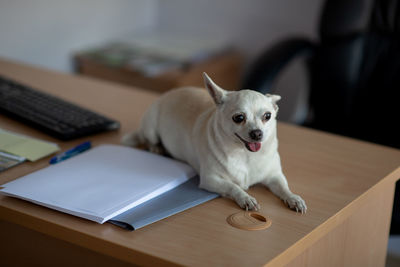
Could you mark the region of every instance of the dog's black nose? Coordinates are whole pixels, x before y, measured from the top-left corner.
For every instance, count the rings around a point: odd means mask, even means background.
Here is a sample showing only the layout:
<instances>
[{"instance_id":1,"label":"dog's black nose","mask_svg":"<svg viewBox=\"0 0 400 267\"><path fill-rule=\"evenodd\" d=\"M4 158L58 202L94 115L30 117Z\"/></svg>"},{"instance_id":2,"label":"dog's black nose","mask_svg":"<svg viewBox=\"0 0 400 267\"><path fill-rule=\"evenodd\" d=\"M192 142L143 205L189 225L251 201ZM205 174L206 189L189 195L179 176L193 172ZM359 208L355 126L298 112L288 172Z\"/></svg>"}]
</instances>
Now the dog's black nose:
<instances>
[{"instance_id":1,"label":"dog's black nose","mask_svg":"<svg viewBox=\"0 0 400 267\"><path fill-rule=\"evenodd\" d=\"M256 140L254 141L259 141L261 140L263 136L263 132L261 130L257 129L258 130L254 130L250 131L249 135L251 139Z\"/></svg>"}]
</instances>

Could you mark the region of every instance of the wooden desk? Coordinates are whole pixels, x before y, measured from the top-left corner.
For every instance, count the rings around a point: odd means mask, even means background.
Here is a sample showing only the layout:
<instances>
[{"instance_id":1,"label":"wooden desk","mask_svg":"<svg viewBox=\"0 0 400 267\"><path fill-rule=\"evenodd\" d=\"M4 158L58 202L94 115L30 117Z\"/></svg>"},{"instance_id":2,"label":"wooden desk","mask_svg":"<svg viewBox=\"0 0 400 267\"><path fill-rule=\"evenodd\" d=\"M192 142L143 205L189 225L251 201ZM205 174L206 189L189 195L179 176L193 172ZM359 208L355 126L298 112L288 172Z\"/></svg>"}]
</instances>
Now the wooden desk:
<instances>
[{"instance_id":1,"label":"wooden desk","mask_svg":"<svg viewBox=\"0 0 400 267\"><path fill-rule=\"evenodd\" d=\"M250 189L250 193L256 197L261 205L261 212L267 215L273 222L271 227L262 231L246 231L233 228L226 223L226 218L239 210L236 204L225 198L216 199L133 232L129 232L107 223L102 225L81 219L13 198L0 197L0 253L1 265L23 266L38 263L45 266L127 266L131 264L154 266L188 265L193 266L283 266L384 266L395 180L400 178L400 151L393 149L281 123L278 130L283 167L292 190L302 196L307 201L308 211L306 215L298 214L286 208L282 202L265 189L257 186ZM90 138L96 146L101 143L118 143L123 134L137 127L144 110L158 96L149 92L81 77L60 74L6 61L0 59L0 73L49 92L120 120L122 124L121 131L101 134ZM86 139L62 143L1 115L0 124L3 128L59 143L64 150ZM0 184L4 183L48 165L48 158L35 163L26 163L0 174Z\"/></svg>"}]
</instances>

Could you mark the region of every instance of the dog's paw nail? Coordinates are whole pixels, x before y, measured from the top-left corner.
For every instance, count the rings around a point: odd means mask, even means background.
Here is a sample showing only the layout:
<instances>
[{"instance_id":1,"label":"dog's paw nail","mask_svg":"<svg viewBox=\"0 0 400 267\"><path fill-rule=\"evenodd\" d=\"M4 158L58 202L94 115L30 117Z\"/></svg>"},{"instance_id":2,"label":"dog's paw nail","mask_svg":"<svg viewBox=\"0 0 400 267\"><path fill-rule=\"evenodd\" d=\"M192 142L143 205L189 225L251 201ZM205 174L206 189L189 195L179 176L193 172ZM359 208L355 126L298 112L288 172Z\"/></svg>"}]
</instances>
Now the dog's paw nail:
<instances>
[{"instance_id":1,"label":"dog's paw nail","mask_svg":"<svg viewBox=\"0 0 400 267\"><path fill-rule=\"evenodd\" d=\"M307 210L307 207L304 200L299 196L298 195L294 195L284 200L285 204L287 204L290 209L295 210L297 211L295 212L300 212L301 214L305 214Z\"/></svg>"},{"instance_id":2,"label":"dog's paw nail","mask_svg":"<svg viewBox=\"0 0 400 267\"><path fill-rule=\"evenodd\" d=\"M258 210L260 206L259 205L256 200L256 199L250 196L245 196L245 197L238 199L237 202L241 208L246 209L246 211L251 210Z\"/></svg>"}]
</instances>

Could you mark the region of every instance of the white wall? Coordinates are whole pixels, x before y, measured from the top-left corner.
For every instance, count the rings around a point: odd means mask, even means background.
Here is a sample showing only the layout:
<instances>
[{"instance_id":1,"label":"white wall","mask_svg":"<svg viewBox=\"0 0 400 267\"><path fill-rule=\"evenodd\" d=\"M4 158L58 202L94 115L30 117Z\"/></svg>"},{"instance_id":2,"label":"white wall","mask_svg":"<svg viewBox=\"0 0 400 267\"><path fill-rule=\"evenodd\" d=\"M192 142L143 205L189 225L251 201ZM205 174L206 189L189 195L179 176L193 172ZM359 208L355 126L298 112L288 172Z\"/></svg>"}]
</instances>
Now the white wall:
<instances>
[{"instance_id":1,"label":"white wall","mask_svg":"<svg viewBox=\"0 0 400 267\"><path fill-rule=\"evenodd\" d=\"M240 0L171 0L165 1L159 0L158 11L158 24L160 28L168 29L174 29L184 33L189 32L196 32L213 36L224 36L244 52L248 60L251 60L262 50L276 41L288 36L299 35L307 36L314 39L317 35L317 26L319 18L319 14L323 0L252 0L248 1Z\"/></svg>"},{"instance_id":2,"label":"white wall","mask_svg":"<svg viewBox=\"0 0 400 267\"><path fill-rule=\"evenodd\" d=\"M74 51L101 43L115 38L119 38L136 30L154 26L156 20L157 2L153 0L72 0L65 1L46 0L0 0L0 56L42 66L61 71L71 71L71 56Z\"/></svg>"}]
</instances>

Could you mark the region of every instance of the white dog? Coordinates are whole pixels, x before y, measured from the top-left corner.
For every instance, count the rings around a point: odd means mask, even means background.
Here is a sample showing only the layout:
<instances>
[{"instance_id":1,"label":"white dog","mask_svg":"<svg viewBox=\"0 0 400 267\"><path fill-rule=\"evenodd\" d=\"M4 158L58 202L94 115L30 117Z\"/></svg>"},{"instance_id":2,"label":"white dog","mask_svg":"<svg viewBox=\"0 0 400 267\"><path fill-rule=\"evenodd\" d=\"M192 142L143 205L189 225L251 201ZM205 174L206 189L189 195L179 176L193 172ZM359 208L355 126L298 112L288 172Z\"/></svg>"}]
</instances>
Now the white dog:
<instances>
[{"instance_id":1,"label":"white dog","mask_svg":"<svg viewBox=\"0 0 400 267\"><path fill-rule=\"evenodd\" d=\"M278 109L276 102L281 98L277 95L264 95L253 90L226 91L218 86L204 73L204 81L211 98L204 89L190 87L171 90L158 99L149 109L144 116L139 130L123 137L122 144L136 146L145 143L151 151L161 153L164 149L173 157L188 163L200 174L200 187L205 189L233 199L242 208L253 210L259 209L259 205L254 197L244 191L254 184L261 183L269 188L272 192L283 200L290 208L302 213L306 212L307 207L303 199L289 190L288 184L281 168L280 158L277 150L278 146L276 134L276 116Z\"/></svg>"}]
</instances>

